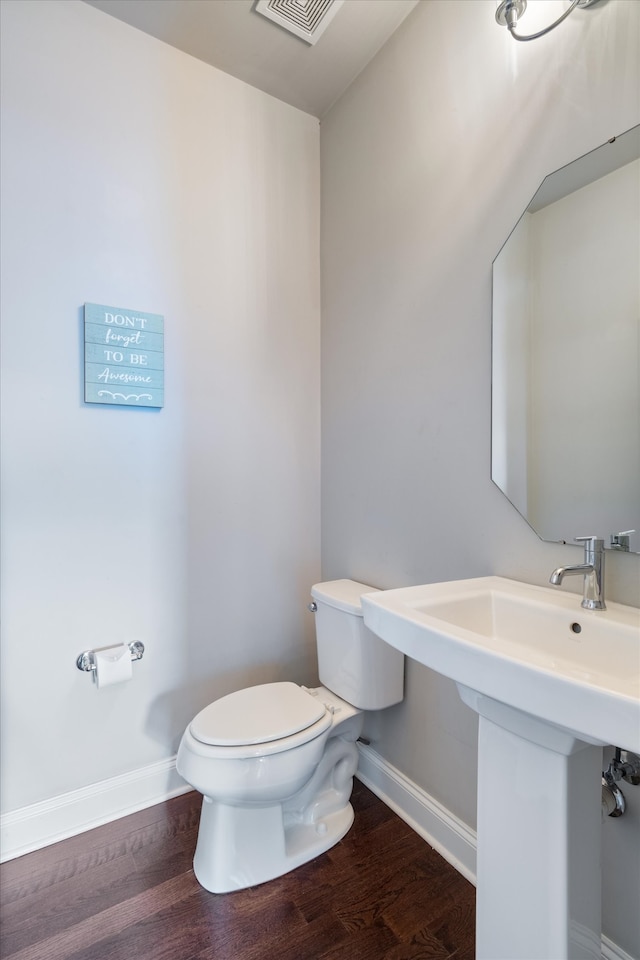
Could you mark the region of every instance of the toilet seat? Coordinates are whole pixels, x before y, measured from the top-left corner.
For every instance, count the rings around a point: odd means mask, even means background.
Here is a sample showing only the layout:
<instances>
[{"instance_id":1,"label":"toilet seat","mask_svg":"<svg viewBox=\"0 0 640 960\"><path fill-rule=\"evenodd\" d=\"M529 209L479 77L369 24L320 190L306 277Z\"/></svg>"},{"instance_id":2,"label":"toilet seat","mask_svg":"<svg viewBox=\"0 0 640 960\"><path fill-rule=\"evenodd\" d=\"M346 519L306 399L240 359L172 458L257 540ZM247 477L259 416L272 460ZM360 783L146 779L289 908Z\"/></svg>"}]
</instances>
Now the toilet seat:
<instances>
[{"instance_id":1,"label":"toilet seat","mask_svg":"<svg viewBox=\"0 0 640 960\"><path fill-rule=\"evenodd\" d=\"M331 725L332 715L323 702L292 682L285 681L264 684L233 692L215 701L198 713L190 725L189 730L194 739L213 748L220 748L229 755L244 756L249 748L251 755L271 753L301 745L320 735Z\"/></svg>"}]
</instances>

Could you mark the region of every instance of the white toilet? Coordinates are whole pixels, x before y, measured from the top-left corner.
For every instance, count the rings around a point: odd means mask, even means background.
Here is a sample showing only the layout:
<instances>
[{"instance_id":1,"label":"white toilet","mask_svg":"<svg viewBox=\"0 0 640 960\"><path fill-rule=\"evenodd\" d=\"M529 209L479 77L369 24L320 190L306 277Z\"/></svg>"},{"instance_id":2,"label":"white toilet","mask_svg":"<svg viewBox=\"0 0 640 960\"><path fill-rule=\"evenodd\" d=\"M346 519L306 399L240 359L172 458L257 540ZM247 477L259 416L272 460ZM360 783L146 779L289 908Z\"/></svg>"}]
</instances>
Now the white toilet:
<instances>
[{"instance_id":1,"label":"white toilet","mask_svg":"<svg viewBox=\"0 0 640 960\"><path fill-rule=\"evenodd\" d=\"M359 598L374 588L347 579L314 585L311 592L315 614L320 688L310 689L285 681L250 687L224 696L201 711L185 731L178 751L177 770L187 782L204 795L193 872L204 889L220 894L271 880L316 857L339 841L349 829L355 817L349 800L358 760L356 743L362 728L363 710L378 710L402 701L404 657L365 628Z\"/></svg>"}]
</instances>

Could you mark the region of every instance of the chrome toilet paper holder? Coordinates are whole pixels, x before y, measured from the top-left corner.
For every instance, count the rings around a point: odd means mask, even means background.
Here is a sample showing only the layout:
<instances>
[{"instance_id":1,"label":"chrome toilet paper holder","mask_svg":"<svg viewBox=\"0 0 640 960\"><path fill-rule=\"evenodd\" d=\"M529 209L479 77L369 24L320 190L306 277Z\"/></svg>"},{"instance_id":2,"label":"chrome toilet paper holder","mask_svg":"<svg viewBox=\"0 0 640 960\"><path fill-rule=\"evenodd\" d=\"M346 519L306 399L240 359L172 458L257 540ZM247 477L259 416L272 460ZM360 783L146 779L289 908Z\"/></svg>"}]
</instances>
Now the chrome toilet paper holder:
<instances>
[{"instance_id":1,"label":"chrome toilet paper holder","mask_svg":"<svg viewBox=\"0 0 640 960\"><path fill-rule=\"evenodd\" d=\"M96 659L94 650L88 650L80 654L76 660L76 665L79 670L87 672L96 672ZM129 649L132 661L137 661L142 659L144 652L144 644L140 641L132 641L126 645Z\"/></svg>"}]
</instances>

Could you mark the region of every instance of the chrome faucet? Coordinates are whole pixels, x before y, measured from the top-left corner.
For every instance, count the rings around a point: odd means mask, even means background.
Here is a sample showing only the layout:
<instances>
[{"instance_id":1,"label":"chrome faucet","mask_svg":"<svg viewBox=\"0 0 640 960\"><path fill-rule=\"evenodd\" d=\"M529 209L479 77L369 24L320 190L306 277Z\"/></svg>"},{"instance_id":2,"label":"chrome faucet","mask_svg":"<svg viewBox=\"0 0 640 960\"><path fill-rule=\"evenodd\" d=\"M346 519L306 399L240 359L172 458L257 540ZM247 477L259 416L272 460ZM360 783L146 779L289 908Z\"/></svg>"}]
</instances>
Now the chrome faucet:
<instances>
[{"instance_id":1,"label":"chrome faucet","mask_svg":"<svg viewBox=\"0 0 640 960\"><path fill-rule=\"evenodd\" d=\"M584 587L581 607L592 610L602 610L606 609L604 597L604 540L593 536L587 537L576 537L575 542L584 542L584 560L582 564L569 565L555 569L550 576L550 584L557 585L562 583L564 577L568 575L584 574Z\"/></svg>"},{"instance_id":2,"label":"chrome faucet","mask_svg":"<svg viewBox=\"0 0 640 960\"><path fill-rule=\"evenodd\" d=\"M616 534L611 534L611 542L610 549L620 551L629 552L630 548L630 535L635 533L637 531L633 528L632 530L622 531Z\"/></svg>"}]
</instances>

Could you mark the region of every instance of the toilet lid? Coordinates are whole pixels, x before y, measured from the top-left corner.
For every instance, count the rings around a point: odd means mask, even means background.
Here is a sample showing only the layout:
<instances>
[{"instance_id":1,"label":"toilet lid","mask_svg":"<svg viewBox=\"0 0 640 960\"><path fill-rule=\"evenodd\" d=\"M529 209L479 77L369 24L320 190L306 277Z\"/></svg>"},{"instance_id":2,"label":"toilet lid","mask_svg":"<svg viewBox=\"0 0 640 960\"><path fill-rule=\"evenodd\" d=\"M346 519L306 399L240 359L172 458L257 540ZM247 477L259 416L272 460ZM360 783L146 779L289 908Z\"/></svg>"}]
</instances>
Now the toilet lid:
<instances>
[{"instance_id":1,"label":"toilet lid","mask_svg":"<svg viewBox=\"0 0 640 960\"><path fill-rule=\"evenodd\" d=\"M234 692L215 701L200 712L190 724L190 732L200 742L222 746L236 746L271 742L295 734L320 720L326 712L325 705L296 684L284 681L259 685Z\"/></svg>"}]
</instances>

